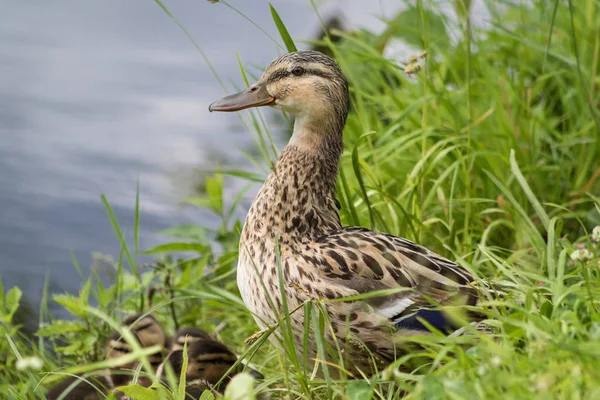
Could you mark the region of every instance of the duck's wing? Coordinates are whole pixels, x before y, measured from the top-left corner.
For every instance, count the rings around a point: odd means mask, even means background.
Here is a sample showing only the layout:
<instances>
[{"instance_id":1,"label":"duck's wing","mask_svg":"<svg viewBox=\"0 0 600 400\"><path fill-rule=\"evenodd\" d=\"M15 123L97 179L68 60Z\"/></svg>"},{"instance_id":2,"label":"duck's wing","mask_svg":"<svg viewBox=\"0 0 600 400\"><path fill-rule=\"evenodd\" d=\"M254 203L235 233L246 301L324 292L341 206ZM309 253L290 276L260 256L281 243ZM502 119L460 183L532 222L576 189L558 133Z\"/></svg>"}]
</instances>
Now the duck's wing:
<instances>
[{"instance_id":1,"label":"duck's wing","mask_svg":"<svg viewBox=\"0 0 600 400\"><path fill-rule=\"evenodd\" d=\"M437 329L444 330L455 328L445 314L435 309L436 305L452 304L456 302L471 305L477 302L477 293L471 285L474 279L469 272L455 263L440 256L425 248L405 239L362 228L346 227L318 238L314 241L316 255L309 261L316 265L321 279L331 285L324 289L325 297L342 297L351 294L362 294L379 290L398 289L398 292L366 300L373 308L376 313L386 317L399 328L427 330L418 319L423 319Z\"/></svg>"}]
</instances>

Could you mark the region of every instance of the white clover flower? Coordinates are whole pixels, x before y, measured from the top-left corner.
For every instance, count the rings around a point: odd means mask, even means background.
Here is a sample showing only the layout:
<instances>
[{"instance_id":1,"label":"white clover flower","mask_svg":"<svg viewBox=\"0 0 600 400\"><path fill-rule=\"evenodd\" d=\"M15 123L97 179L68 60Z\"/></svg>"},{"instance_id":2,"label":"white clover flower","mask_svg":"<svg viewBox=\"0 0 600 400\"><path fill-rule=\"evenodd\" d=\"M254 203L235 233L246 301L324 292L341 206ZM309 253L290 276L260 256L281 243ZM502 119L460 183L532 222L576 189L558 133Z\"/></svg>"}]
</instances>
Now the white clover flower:
<instances>
[{"instance_id":1,"label":"white clover flower","mask_svg":"<svg viewBox=\"0 0 600 400\"><path fill-rule=\"evenodd\" d=\"M570 256L570 258L574 261L585 261L590 260L593 258L593 254L587 249L583 248L584 249L578 249L572 252Z\"/></svg>"},{"instance_id":2,"label":"white clover flower","mask_svg":"<svg viewBox=\"0 0 600 400\"><path fill-rule=\"evenodd\" d=\"M17 361L16 366L17 370L27 370L25 369L39 370L43 367L44 363L42 359L38 357L34 356L30 356L32 357L25 357Z\"/></svg>"},{"instance_id":3,"label":"white clover flower","mask_svg":"<svg viewBox=\"0 0 600 400\"><path fill-rule=\"evenodd\" d=\"M592 233L591 240L597 243L599 243L600 241L600 225L593 227Z\"/></svg>"},{"instance_id":4,"label":"white clover flower","mask_svg":"<svg viewBox=\"0 0 600 400\"><path fill-rule=\"evenodd\" d=\"M477 370L477 374L480 376L482 376L486 374L487 370L486 366L484 365L480 365Z\"/></svg>"},{"instance_id":5,"label":"white clover flower","mask_svg":"<svg viewBox=\"0 0 600 400\"><path fill-rule=\"evenodd\" d=\"M490 361L490 364L494 367L499 367L501 365L502 361L500 357L496 355L497 356L492 357Z\"/></svg>"},{"instance_id":6,"label":"white clover flower","mask_svg":"<svg viewBox=\"0 0 600 400\"><path fill-rule=\"evenodd\" d=\"M535 390L542 392L548 391L552 386L554 384L554 380L553 376L548 373L537 377L535 384Z\"/></svg>"}]
</instances>

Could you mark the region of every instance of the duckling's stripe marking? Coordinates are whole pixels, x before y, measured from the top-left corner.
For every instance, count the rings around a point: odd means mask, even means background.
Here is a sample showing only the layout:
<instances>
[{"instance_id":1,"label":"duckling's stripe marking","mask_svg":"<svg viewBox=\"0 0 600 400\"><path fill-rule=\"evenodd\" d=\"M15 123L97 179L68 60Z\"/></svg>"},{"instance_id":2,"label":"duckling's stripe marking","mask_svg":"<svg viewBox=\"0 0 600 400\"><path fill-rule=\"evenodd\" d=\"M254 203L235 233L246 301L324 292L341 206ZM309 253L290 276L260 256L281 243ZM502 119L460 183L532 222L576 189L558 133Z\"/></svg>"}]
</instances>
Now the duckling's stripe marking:
<instances>
[{"instance_id":1,"label":"duckling's stripe marking","mask_svg":"<svg viewBox=\"0 0 600 400\"><path fill-rule=\"evenodd\" d=\"M134 324L131 329L136 332L143 331L156 324L152 321L142 325Z\"/></svg>"}]
</instances>

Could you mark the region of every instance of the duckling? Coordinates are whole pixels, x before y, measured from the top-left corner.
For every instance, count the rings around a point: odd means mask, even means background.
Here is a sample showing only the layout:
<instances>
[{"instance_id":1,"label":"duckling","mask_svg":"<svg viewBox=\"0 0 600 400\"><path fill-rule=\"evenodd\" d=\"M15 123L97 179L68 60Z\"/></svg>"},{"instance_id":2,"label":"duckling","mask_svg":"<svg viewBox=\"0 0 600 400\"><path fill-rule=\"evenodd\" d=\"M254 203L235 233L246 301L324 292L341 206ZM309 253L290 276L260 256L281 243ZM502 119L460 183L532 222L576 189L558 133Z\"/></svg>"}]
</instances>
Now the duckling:
<instances>
[{"instance_id":1,"label":"duckling","mask_svg":"<svg viewBox=\"0 0 600 400\"><path fill-rule=\"evenodd\" d=\"M158 345L163 349L148 356L147 359L155 373L164 360L164 354L170 347L170 338L166 333L164 327L158 322L154 316L138 313L127 317L123 320L122 325L128 327L138 340L141 347L150 347ZM141 386L148 387L152 384L152 380L145 374L141 374L135 383ZM138 367L139 363L137 361L129 365L129 374ZM129 380L119 385L129 384L132 380ZM120 368L124 370L125 366ZM115 351L115 346L112 350Z\"/></svg>"},{"instance_id":2,"label":"duckling","mask_svg":"<svg viewBox=\"0 0 600 400\"><path fill-rule=\"evenodd\" d=\"M305 320L303 302L322 298L333 331L324 338L333 349L345 343L343 368L352 376L375 373L402 355L405 348L397 345L396 337L430 333L428 325L440 331L452 331L459 325L435 305L462 304L475 305L480 294L474 289L475 279L470 272L457 264L409 240L365 228L343 226L340 220L336 195L337 172L344 147L342 135L349 109L348 83L341 69L332 58L316 51L298 51L278 57L265 70L258 82L241 92L228 96L211 104L208 111L232 112L252 107L268 106L285 111L295 117L293 134L250 207L241 235L237 271L237 281L243 301L261 328L277 326L283 312L282 292L286 297L287 309L296 311L289 316L298 359L319 360L314 332L309 332L308 347L304 347ZM346 297L354 297L376 291L387 291L388 294L362 300L338 301ZM283 339L280 330L276 329L270 339L278 346ZM279 266L282 270L285 287L280 289ZM399 290L389 295L390 288Z\"/></svg>"},{"instance_id":3,"label":"duckling","mask_svg":"<svg viewBox=\"0 0 600 400\"><path fill-rule=\"evenodd\" d=\"M58 399L65 391L66 393L63 397L64 400L79 400L83 399L87 400L104 399L110 391L119 386L129 384L131 376L131 370L136 367L136 362L132 362L113 368L97 371L89 376L68 377L50 389L46 395L47 400ZM115 359L123 356L131 352L131 346L123 339L119 333L115 331L109 337L105 346L106 359ZM134 337L139 341L139 339L134 333Z\"/></svg>"},{"instance_id":4,"label":"duckling","mask_svg":"<svg viewBox=\"0 0 600 400\"><path fill-rule=\"evenodd\" d=\"M176 377L180 376L183 365L183 349L187 342L188 366L186 370L186 391L190 394L197 393L196 399L206 389L218 391L226 386L230 379L230 376L223 377L236 362L239 357L225 345L215 339L209 333L197 328L183 328L175 334L173 348L157 372L159 378L165 374L165 370L167 363L172 367ZM264 379L263 375L254 369L241 364L229 374L234 375L245 369L257 379ZM216 384L223 378L221 384Z\"/></svg>"},{"instance_id":5,"label":"duckling","mask_svg":"<svg viewBox=\"0 0 600 400\"><path fill-rule=\"evenodd\" d=\"M143 313L138 313L127 317L123 320L122 325L127 327L139 337L142 347L150 347L155 345L159 345L166 350L170 348L170 341L169 337L166 333L163 326L158 322L154 316L150 315L146 315Z\"/></svg>"},{"instance_id":6,"label":"duckling","mask_svg":"<svg viewBox=\"0 0 600 400\"><path fill-rule=\"evenodd\" d=\"M203 340L208 341L213 341L216 339L214 337L202 329L190 327L185 327L178 330L171 340L171 351L183 350L185 343L189 343L188 344Z\"/></svg>"},{"instance_id":7,"label":"duckling","mask_svg":"<svg viewBox=\"0 0 600 400\"><path fill-rule=\"evenodd\" d=\"M173 336L171 351L183 350L185 343L189 344L201 341L217 342L219 345L227 347L223 343L219 342L214 335L212 335L201 329L197 328L185 327L187 328L182 328ZM240 372L244 369L256 379L264 379L264 376L254 368L250 366L243 360L240 364L240 368L234 373ZM228 348L228 350L238 358L240 357Z\"/></svg>"},{"instance_id":8,"label":"duckling","mask_svg":"<svg viewBox=\"0 0 600 400\"><path fill-rule=\"evenodd\" d=\"M198 386L207 389L212 389L217 390L221 387L225 387L231 378L226 376L219 387L215 386L225 375L228 370L236 363L237 357L228 347L214 340L199 340L187 344L187 349L188 365L186 371L186 384L189 386ZM163 374L167 363L172 367L176 377L180 376L183 366L183 349L173 351L167 356L162 368L159 369L159 373Z\"/></svg>"},{"instance_id":9,"label":"duckling","mask_svg":"<svg viewBox=\"0 0 600 400\"><path fill-rule=\"evenodd\" d=\"M63 380L51 388L46 394L46 400L57 400L63 393L67 393L62 398L65 400L96 400L105 399L107 394L113 389L112 384L104 374L99 376L77 377L70 377Z\"/></svg>"},{"instance_id":10,"label":"duckling","mask_svg":"<svg viewBox=\"0 0 600 400\"><path fill-rule=\"evenodd\" d=\"M92 376L85 378L89 383L78 377L70 377L56 385L46 394L49 400L56 399L73 385L73 387L64 398L65 400L86 399L104 399L109 392L117 387L131 383L132 372L138 367L139 361L133 361L114 368L98 371ZM151 347L158 344L164 348L169 345L169 340L163 328L153 316L144 316L137 314L125 318L121 324L130 329L134 337L141 347ZM114 331L109 335L105 347L106 359L115 359L131 353L132 349L130 344L126 342L118 331ZM163 361L163 354L159 352L146 357L155 372ZM151 386L152 380L142 374L138 378L136 383L142 386Z\"/></svg>"}]
</instances>

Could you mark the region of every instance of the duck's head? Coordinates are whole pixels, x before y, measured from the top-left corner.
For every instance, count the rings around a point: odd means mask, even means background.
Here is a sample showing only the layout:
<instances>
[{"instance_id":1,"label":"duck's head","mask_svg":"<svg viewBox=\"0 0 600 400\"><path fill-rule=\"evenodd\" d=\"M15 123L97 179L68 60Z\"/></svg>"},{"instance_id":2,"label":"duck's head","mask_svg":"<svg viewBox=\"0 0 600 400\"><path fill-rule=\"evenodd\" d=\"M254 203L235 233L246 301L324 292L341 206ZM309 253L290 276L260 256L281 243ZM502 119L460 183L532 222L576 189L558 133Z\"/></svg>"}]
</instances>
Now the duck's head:
<instances>
[{"instance_id":1,"label":"duck's head","mask_svg":"<svg viewBox=\"0 0 600 400\"><path fill-rule=\"evenodd\" d=\"M300 51L286 54L276 59L268 66L258 82L241 92L227 96L209 105L209 111L237 111L252 107L269 106L283 110L298 118L307 117L312 120L317 120L327 121L333 119L345 121L349 108L348 84L339 66L332 58L317 51Z\"/></svg>"},{"instance_id":2,"label":"duck's head","mask_svg":"<svg viewBox=\"0 0 600 400\"><path fill-rule=\"evenodd\" d=\"M181 328L173 337L171 349L172 351L183 350L183 348L186 343L189 345L196 342L206 340L213 341L214 339L210 334L201 329L197 328L188 327L186 328Z\"/></svg>"}]
</instances>

